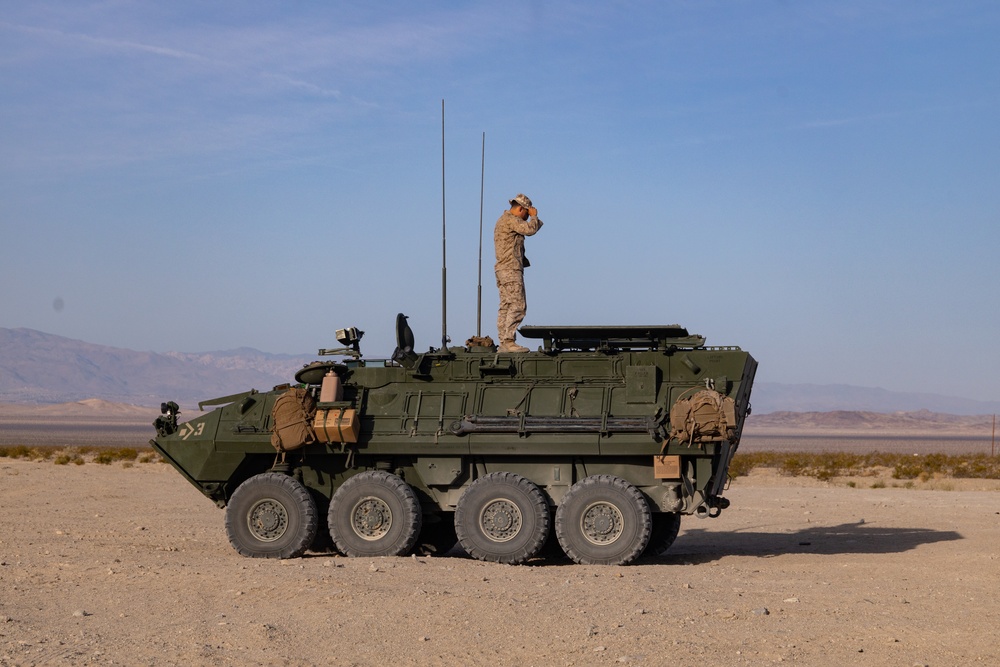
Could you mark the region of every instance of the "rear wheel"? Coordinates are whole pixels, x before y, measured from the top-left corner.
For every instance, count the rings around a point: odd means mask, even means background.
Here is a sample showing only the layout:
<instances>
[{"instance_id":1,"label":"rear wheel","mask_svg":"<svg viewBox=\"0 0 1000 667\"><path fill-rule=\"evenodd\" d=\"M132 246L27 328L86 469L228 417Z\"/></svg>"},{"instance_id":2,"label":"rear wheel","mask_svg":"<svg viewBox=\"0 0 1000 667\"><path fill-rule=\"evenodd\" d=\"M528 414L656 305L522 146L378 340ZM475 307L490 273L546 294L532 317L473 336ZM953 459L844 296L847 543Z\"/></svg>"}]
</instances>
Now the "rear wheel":
<instances>
[{"instance_id":1,"label":"rear wheel","mask_svg":"<svg viewBox=\"0 0 1000 667\"><path fill-rule=\"evenodd\" d=\"M382 471L367 471L351 477L333 494L328 515L328 522L331 536L339 551L347 556L358 557L405 555L414 547L421 529L422 517L419 503L413 490L398 476Z\"/></svg>"},{"instance_id":2,"label":"rear wheel","mask_svg":"<svg viewBox=\"0 0 1000 667\"><path fill-rule=\"evenodd\" d=\"M263 473L250 478L238 487L227 505L225 523L227 533L231 544L241 555L259 558L292 558L302 555L312 544L317 533L318 515L315 502L306 488L292 477L279 473Z\"/></svg>"},{"instance_id":3,"label":"rear wheel","mask_svg":"<svg viewBox=\"0 0 1000 667\"><path fill-rule=\"evenodd\" d=\"M651 530L651 514L647 501L633 485L618 477L609 475L597 475L583 479L572 486L557 509L555 524L558 540L566 554L578 564L596 564L621 565L630 563L641 555L649 541Z\"/></svg>"},{"instance_id":4,"label":"rear wheel","mask_svg":"<svg viewBox=\"0 0 1000 667\"><path fill-rule=\"evenodd\" d=\"M673 512L654 512L652 516L652 527L650 540L643 554L644 556L657 557L662 556L674 542L678 534L681 523L681 515Z\"/></svg>"},{"instance_id":5,"label":"rear wheel","mask_svg":"<svg viewBox=\"0 0 1000 667\"><path fill-rule=\"evenodd\" d=\"M459 501L455 515L455 528L461 546L471 556L481 560L511 564L523 563L536 555L544 544L550 530L551 519L547 500L536 484L518 475L506 472L495 472L478 479L466 489Z\"/></svg>"}]
</instances>

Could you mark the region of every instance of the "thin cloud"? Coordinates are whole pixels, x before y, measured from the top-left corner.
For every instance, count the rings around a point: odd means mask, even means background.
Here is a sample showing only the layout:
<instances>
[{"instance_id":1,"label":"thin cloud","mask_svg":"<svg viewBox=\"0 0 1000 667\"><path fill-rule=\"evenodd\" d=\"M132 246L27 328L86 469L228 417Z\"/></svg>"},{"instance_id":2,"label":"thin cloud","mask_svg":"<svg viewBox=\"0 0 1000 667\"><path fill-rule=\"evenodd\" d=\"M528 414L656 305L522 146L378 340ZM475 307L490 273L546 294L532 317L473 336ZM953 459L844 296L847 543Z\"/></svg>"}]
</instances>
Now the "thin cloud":
<instances>
[{"instance_id":1,"label":"thin cloud","mask_svg":"<svg viewBox=\"0 0 1000 667\"><path fill-rule=\"evenodd\" d=\"M311 82L291 77L286 75L267 72L262 72L261 77L266 79L275 81L286 86L297 89L320 96L329 97L333 97L340 100L343 96L341 91L337 89L330 89Z\"/></svg>"},{"instance_id":2,"label":"thin cloud","mask_svg":"<svg viewBox=\"0 0 1000 667\"><path fill-rule=\"evenodd\" d=\"M0 21L0 27L17 31L22 33L57 39L63 41L100 46L105 49L134 52L140 52L184 60L203 61L208 59L198 54L167 47L141 43L133 41L94 36L82 33L67 32L55 29L9 23Z\"/></svg>"},{"instance_id":3,"label":"thin cloud","mask_svg":"<svg viewBox=\"0 0 1000 667\"><path fill-rule=\"evenodd\" d=\"M0 29L12 30L53 47L34 53L35 60L61 60L79 58L66 50L96 54L142 54L200 66L187 71L174 70L171 77L173 81L222 74L227 78L217 90L237 90L240 77L250 80L261 77L302 93L338 98L343 95L342 85L330 85L330 79L366 80L399 67L448 60L476 48L499 34L504 23L493 9L425 15L411 20L377 20L371 23L332 25L333 17L325 13L312 17L308 23L300 19L264 25L234 27L201 24L176 28L157 26L154 38L151 25L133 24L128 30L138 36L95 34L95 30L78 30L0 21Z\"/></svg>"}]
</instances>

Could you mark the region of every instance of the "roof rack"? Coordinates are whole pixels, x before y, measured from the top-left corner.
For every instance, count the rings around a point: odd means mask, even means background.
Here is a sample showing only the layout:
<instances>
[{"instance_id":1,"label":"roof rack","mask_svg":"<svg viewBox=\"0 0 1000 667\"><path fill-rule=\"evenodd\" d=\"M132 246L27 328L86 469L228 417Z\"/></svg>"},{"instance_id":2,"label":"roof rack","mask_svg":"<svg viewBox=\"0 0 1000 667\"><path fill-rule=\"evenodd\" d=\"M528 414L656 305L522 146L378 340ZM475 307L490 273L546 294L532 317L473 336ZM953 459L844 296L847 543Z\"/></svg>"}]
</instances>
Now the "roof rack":
<instances>
[{"instance_id":1,"label":"roof rack","mask_svg":"<svg viewBox=\"0 0 1000 667\"><path fill-rule=\"evenodd\" d=\"M524 338L535 339L543 339L543 348L546 352L555 350L606 351L643 349L654 350L665 350L669 348L694 348L703 347L706 341L703 336L689 334L686 328L676 325L630 326L544 326L533 325L520 327L519 331Z\"/></svg>"}]
</instances>

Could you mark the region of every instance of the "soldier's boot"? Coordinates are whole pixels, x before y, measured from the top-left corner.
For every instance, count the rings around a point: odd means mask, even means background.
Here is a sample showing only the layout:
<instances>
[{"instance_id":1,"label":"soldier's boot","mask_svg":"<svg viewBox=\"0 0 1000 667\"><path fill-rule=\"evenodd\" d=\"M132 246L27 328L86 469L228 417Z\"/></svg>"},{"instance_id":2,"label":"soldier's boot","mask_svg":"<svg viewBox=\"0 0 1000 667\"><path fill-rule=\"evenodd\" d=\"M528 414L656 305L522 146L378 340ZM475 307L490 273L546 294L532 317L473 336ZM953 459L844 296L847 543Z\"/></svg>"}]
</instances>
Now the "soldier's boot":
<instances>
[{"instance_id":1,"label":"soldier's boot","mask_svg":"<svg viewBox=\"0 0 1000 667\"><path fill-rule=\"evenodd\" d=\"M530 351L529 348L517 344L512 340L507 341L502 341L498 351L502 353L526 353Z\"/></svg>"}]
</instances>

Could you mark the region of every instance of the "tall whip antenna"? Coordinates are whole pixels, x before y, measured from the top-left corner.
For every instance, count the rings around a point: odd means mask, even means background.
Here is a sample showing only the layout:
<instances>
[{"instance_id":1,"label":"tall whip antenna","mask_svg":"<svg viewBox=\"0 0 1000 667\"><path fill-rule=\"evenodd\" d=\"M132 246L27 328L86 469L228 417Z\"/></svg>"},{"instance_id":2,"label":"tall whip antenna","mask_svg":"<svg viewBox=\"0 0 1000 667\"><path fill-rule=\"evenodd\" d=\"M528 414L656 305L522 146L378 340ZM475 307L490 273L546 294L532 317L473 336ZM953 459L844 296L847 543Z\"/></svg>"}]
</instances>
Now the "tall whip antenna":
<instances>
[{"instance_id":1,"label":"tall whip antenna","mask_svg":"<svg viewBox=\"0 0 1000 667\"><path fill-rule=\"evenodd\" d=\"M442 98L441 108L442 122L442 350L447 350L448 346L447 323L447 286L446 263L446 227L445 204L445 102Z\"/></svg>"},{"instance_id":2,"label":"tall whip antenna","mask_svg":"<svg viewBox=\"0 0 1000 667\"><path fill-rule=\"evenodd\" d=\"M480 209L479 234L479 263L478 268L479 274L479 278L477 290L477 337L481 337L481 317L482 295L482 250L483 228L483 202L484 184L485 162L485 133L483 131L482 140L481 188Z\"/></svg>"}]
</instances>

